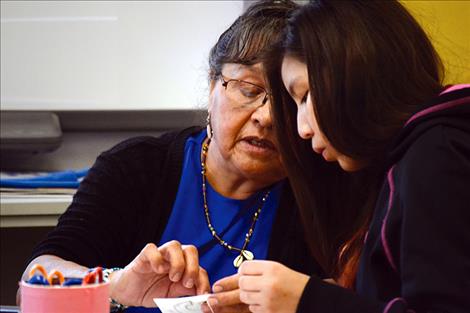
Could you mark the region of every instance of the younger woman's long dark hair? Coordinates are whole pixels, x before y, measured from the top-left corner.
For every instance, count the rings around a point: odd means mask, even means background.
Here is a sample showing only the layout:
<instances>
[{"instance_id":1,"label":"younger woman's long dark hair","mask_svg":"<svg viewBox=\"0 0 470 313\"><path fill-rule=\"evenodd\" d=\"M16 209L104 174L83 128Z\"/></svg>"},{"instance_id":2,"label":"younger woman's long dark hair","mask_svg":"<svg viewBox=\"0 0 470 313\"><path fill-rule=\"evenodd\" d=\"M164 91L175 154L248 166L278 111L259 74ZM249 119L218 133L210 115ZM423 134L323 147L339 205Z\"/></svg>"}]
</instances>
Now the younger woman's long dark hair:
<instances>
[{"instance_id":1,"label":"younger woman's long dark hair","mask_svg":"<svg viewBox=\"0 0 470 313\"><path fill-rule=\"evenodd\" d=\"M299 8L290 20L287 28L284 42L267 63L268 74L273 96L273 116L284 162L307 230L312 251L327 272L338 278L345 277L345 284L350 285L355 272L361 246L383 177L387 150L409 116L425 102L442 91L442 64L429 39L419 25L398 1L350 1L316 0ZM307 64L310 96L319 126L332 145L341 153L370 164L366 169L355 173L338 172L332 164L327 164L312 152L310 141L306 142L298 137L296 125L296 107L282 83L280 70L282 59L287 54Z\"/></svg>"}]
</instances>

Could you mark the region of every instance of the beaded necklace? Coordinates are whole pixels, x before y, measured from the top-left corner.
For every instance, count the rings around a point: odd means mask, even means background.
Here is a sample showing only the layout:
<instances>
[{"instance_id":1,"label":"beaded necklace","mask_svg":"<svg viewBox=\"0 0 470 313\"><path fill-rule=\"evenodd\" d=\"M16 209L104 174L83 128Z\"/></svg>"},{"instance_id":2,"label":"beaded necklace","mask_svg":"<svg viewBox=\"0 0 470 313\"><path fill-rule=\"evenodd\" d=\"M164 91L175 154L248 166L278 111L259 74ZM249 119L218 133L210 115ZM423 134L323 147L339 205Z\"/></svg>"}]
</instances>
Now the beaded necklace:
<instances>
[{"instance_id":1,"label":"beaded necklace","mask_svg":"<svg viewBox=\"0 0 470 313\"><path fill-rule=\"evenodd\" d=\"M211 140L212 139L208 138L207 142L203 143L202 148L201 163L202 185L202 189L204 209L207 225L213 237L218 241L220 245L226 248L231 251L239 252L239 255L233 260L233 265L237 268L246 260L254 260L254 254L250 251L246 249L254 230L255 226L260 214L263 207L266 202L269 195L270 191L267 191L262 198L261 203L257 210L254 213L251 225L248 231L245 236L245 240L242 248L236 247L228 243L219 236L213 226L210 217L206 194L206 160L208 149Z\"/></svg>"}]
</instances>

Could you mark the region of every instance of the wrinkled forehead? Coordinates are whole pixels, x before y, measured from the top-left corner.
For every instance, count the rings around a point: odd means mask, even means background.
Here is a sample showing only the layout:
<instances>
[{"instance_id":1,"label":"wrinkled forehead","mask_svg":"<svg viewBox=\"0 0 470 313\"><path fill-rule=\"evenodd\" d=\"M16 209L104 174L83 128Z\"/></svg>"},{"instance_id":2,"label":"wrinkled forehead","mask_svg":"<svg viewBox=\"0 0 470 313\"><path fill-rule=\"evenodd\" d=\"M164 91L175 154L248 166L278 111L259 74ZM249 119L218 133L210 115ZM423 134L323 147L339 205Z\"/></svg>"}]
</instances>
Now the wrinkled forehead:
<instances>
[{"instance_id":1,"label":"wrinkled forehead","mask_svg":"<svg viewBox=\"0 0 470 313\"><path fill-rule=\"evenodd\" d=\"M263 64L261 62L251 65L247 65L235 63L227 63L223 65L222 70L222 75L239 79L254 78L252 79L263 80L265 79L265 73Z\"/></svg>"}]
</instances>

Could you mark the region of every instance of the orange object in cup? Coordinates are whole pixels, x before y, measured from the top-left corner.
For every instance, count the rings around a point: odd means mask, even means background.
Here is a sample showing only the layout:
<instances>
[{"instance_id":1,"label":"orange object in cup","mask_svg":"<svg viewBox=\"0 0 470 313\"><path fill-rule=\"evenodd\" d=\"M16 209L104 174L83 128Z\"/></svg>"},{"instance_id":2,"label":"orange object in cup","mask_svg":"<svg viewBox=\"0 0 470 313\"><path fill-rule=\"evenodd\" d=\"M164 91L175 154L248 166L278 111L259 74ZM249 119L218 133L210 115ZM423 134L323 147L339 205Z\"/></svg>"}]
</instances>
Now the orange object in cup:
<instances>
[{"instance_id":1,"label":"orange object in cup","mask_svg":"<svg viewBox=\"0 0 470 313\"><path fill-rule=\"evenodd\" d=\"M35 264L31 269L29 273L29 278L33 277L37 270L38 271L39 271L45 279L46 277L47 279L47 273L45 269L42 265L38 264Z\"/></svg>"},{"instance_id":2,"label":"orange object in cup","mask_svg":"<svg viewBox=\"0 0 470 313\"><path fill-rule=\"evenodd\" d=\"M52 270L50 274L47 277L47 279L50 285L61 285L63 284L65 279L64 278L63 274L60 271L56 270ZM59 283L56 283L57 282Z\"/></svg>"}]
</instances>

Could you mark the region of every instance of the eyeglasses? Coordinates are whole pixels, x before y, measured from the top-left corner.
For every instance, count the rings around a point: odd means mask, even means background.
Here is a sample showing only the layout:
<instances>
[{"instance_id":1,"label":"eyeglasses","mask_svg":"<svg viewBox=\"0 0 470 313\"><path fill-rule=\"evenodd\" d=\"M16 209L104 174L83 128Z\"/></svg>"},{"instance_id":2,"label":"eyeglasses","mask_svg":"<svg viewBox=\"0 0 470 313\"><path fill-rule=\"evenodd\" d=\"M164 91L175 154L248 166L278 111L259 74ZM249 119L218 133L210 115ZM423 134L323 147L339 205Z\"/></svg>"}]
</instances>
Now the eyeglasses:
<instances>
[{"instance_id":1,"label":"eyeglasses","mask_svg":"<svg viewBox=\"0 0 470 313\"><path fill-rule=\"evenodd\" d=\"M222 85L225 89L227 93L227 97L237 106L244 108L248 108L252 109L257 108L263 105L267 102L269 94L266 89L253 83L242 80L233 79L229 79L220 74Z\"/></svg>"}]
</instances>

